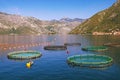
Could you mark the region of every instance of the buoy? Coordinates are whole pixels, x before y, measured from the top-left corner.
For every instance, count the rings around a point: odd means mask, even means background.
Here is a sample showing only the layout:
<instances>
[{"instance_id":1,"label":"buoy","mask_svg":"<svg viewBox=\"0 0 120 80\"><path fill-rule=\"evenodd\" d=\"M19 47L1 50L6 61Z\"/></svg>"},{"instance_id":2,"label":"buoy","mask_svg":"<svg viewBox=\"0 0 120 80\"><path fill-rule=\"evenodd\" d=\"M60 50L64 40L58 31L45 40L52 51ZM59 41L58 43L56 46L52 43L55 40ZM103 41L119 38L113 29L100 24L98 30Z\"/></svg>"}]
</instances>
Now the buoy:
<instances>
[{"instance_id":1,"label":"buoy","mask_svg":"<svg viewBox=\"0 0 120 80\"><path fill-rule=\"evenodd\" d=\"M26 62L26 67L29 68L31 67L31 65L29 61L27 64Z\"/></svg>"},{"instance_id":2,"label":"buoy","mask_svg":"<svg viewBox=\"0 0 120 80\"><path fill-rule=\"evenodd\" d=\"M69 54L69 51L67 49L67 54Z\"/></svg>"},{"instance_id":3,"label":"buoy","mask_svg":"<svg viewBox=\"0 0 120 80\"><path fill-rule=\"evenodd\" d=\"M26 63L26 67L29 68L31 68L32 64L33 66L33 61L30 61Z\"/></svg>"}]
</instances>

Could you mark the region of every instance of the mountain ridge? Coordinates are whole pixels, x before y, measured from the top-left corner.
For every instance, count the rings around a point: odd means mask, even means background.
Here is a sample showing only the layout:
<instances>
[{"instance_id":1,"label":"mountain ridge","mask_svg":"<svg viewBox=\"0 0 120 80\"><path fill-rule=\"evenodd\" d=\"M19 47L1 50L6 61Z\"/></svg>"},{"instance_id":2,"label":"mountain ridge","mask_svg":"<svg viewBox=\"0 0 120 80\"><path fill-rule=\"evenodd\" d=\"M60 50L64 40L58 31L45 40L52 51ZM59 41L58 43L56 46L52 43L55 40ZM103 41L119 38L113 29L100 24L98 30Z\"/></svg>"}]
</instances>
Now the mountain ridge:
<instances>
[{"instance_id":1,"label":"mountain ridge","mask_svg":"<svg viewBox=\"0 0 120 80\"><path fill-rule=\"evenodd\" d=\"M107 33L114 34L115 32L119 32L120 30L120 22L119 24L120 18L120 0L117 0L116 3L115 3L110 7L104 10L97 13L90 18L88 19L84 22L71 31L70 33L75 34L93 34L94 32Z\"/></svg>"},{"instance_id":2,"label":"mountain ridge","mask_svg":"<svg viewBox=\"0 0 120 80\"><path fill-rule=\"evenodd\" d=\"M73 21L65 20L64 21L58 20L54 20L48 21L40 20L34 17L27 17L19 15L14 14L10 14L2 12L0 12L0 34L28 34L26 35L33 34L48 34L63 33L63 32L67 33L72 29L78 25L82 22L82 18L81 21L79 21L72 19L68 18Z\"/></svg>"}]
</instances>

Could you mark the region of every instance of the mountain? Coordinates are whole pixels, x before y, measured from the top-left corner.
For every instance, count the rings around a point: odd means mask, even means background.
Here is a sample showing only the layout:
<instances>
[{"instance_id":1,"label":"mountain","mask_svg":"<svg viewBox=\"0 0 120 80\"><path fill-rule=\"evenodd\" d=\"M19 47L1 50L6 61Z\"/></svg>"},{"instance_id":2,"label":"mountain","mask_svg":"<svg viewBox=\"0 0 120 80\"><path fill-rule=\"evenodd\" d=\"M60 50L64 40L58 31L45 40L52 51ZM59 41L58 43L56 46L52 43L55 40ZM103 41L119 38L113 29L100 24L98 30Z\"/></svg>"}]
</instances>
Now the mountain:
<instances>
[{"instance_id":1,"label":"mountain","mask_svg":"<svg viewBox=\"0 0 120 80\"><path fill-rule=\"evenodd\" d=\"M49 34L53 33L51 34L58 33L67 33L80 24L82 24L80 23L84 20L78 18L74 19L70 19L69 17L69 20L63 21L61 20L63 19L57 20L45 21L37 19L38 18L30 17L25 17L20 15L10 14L5 13L1 12L0 13L0 34L28 34L26 35L33 34Z\"/></svg>"},{"instance_id":2,"label":"mountain","mask_svg":"<svg viewBox=\"0 0 120 80\"><path fill-rule=\"evenodd\" d=\"M61 34L62 33L68 33L73 29L80 24L85 21L85 19L75 18L74 19L68 18L63 18L59 20L54 20L56 19L49 21L49 26L51 26L53 31L54 31Z\"/></svg>"},{"instance_id":3,"label":"mountain","mask_svg":"<svg viewBox=\"0 0 120 80\"><path fill-rule=\"evenodd\" d=\"M92 17L88 19L84 22L71 31L70 33L75 34L94 34L95 32L98 33L109 33L114 34L116 32L120 32L120 0L116 0L118 1L112 5L112 6L107 9L97 13L98 14L93 15Z\"/></svg>"},{"instance_id":4,"label":"mountain","mask_svg":"<svg viewBox=\"0 0 120 80\"><path fill-rule=\"evenodd\" d=\"M63 22L82 22L86 19L74 18L75 19L68 18L63 18L58 21Z\"/></svg>"},{"instance_id":5,"label":"mountain","mask_svg":"<svg viewBox=\"0 0 120 80\"><path fill-rule=\"evenodd\" d=\"M42 25L42 21L33 17L25 17L18 15L13 15L1 12L0 13L0 34L35 34L44 33L48 31L43 27L40 25Z\"/></svg>"}]
</instances>

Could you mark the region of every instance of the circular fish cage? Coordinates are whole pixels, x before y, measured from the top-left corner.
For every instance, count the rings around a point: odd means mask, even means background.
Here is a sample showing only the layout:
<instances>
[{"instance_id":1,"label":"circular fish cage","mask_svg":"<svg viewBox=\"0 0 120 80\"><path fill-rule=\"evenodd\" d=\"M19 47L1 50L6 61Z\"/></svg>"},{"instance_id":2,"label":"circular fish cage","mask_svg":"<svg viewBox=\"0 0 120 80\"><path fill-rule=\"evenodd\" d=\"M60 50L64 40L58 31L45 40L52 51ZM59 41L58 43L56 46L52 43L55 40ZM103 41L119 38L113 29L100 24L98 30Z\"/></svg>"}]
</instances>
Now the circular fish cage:
<instances>
[{"instance_id":1,"label":"circular fish cage","mask_svg":"<svg viewBox=\"0 0 120 80\"><path fill-rule=\"evenodd\" d=\"M82 44L80 43L66 43L63 45L68 46L80 46Z\"/></svg>"},{"instance_id":2,"label":"circular fish cage","mask_svg":"<svg viewBox=\"0 0 120 80\"><path fill-rule=\"evenodd\" d=\"M113 47L120 47L120 43L105 43L104 46Z\"/></svg>"},{"instance_id":3,"label":"circular fish cage","mask_svg":"<svg viewBox=\"0 0 120 80\"><path fill-rule=\"evenodd\" d=\"M111 57L103 55L98 55L90 54L92 55L88 54L90 55L86 54L88 55L77 55L69 57L67 59L68 64L72 65L73 66L78 66L85 67L98 68L102 68L110 66L112 64L113 60Z\"/></svg>"},{"instance_id":4,"label":"circular fish cage","mask_svg":"<svg viewBox=\"0 0 120 80\"><path fill-rule=\"evenodd\" d=\"M82 50L87 51L104 51L109 49L105 46L89 46L87 47L83 47Z\"/></svg>"},{"instance_id":5,"label":"circular fish cage","mask_svg":"<svg viewBox=\"0 0 120 80\"><path fill-rule=\"evenodd\" d=\"M45 46L44 49L47 50L66 50L68 48L65 46Z\"/></svg>"},{"instance_id":6,"label":"circular fish cage","mask_svg":"<svg viewBox=\"0 0 120 80\"><path fill-rule=\"evenodd\" d=\"M25 60L38 58L42 56L43 55L39 52L35 51L17 51L13 52L8 53L8 56L7 54L8 59L21 60Z\"/></svg>"}]
</instances>

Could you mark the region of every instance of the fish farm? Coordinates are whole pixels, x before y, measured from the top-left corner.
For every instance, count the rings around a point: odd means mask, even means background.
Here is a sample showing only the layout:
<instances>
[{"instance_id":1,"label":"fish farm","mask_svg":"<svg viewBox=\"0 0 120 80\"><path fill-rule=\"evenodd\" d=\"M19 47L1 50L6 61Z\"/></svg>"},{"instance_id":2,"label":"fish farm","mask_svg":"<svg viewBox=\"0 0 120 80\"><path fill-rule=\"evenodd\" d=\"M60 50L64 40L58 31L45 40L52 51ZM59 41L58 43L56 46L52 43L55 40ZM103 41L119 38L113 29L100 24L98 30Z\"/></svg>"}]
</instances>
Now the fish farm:
<instances>
[{"instance_id":1,"label":"fish farm","mask_svg":"<svg viewBox=\"0 0 120 80\"><path fill-rule=\"evenodd\" d=\"M8 56L7 54L8 59L22 60L33 59L41 57L43 55L39 52L35 51L17 51L13 52L8 53Z\"/></svg>"},{"instance_id":2,"label":"fish farm","mask_svg":"<svg viewBox=\"0 0 120 80\"><path fill-rule=\"evenodd\" d=\"M103 55L99 55L89 54L84 55L86 54L82 55L75 55L67 58L68 65L69 64L73 66L79 66L86 67L97 68L101 68L109 66L112 64L113 60L111 57Z\"/></svg>"},{"instance_id":3,"label":"fish farm","mask_svg":"<svg viewBox=\"0 0 120 80\"><path fill-rule=\"evenodd\" d=\"M54 45L56 46L45 46L44 49L47 50L66 50L68 48L65 46L58 46Z\"/></svg>"},{"instance_id":4,"label":"fish farm","mask_svg":"<svg viewBox=\"0 0 120 80\"><path fill-rule=\"evenodd\" d=\"M80 43L66 43L63 45L68 46L80 46L82 44Z\"/></svg>"},{"instance_id":5,"label":"fish farm","mask_svg":"<svg viewBox=\"0 0 120 80\"><path fill-rule=\"evenodd\" d=\"M85 51L104 51L109 49L105 46L89 46L87 47L83 47L82 50Z\"/></svg>"}]
</instances>

